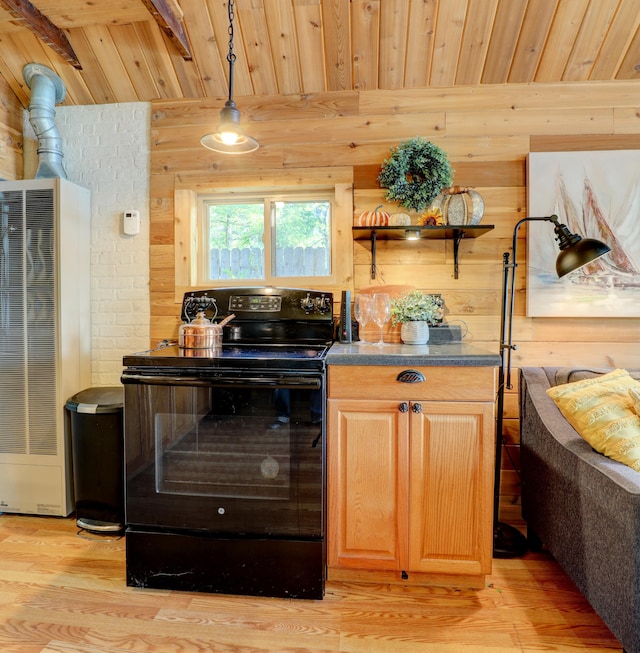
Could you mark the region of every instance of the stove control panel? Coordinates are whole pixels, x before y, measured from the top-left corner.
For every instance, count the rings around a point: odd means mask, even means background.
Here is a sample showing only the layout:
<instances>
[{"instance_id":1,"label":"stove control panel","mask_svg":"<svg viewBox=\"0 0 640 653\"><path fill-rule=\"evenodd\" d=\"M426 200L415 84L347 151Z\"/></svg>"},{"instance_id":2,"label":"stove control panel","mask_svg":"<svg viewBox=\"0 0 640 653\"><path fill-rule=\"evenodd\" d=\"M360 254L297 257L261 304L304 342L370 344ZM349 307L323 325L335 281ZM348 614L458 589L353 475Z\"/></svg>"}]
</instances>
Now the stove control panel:
<instances>
[{"instance_id":1,"label":"stove control panel","mask_svg":"<svg viewBox=\"0 0 640 653\"><path fill-rule=\"evenodd\" d=\"M232 312L235 316L234 325L240 321L289 321L300 320L318 322L331 322L333 318L333 294L316 290L264 287L248 287L246 288L224 288L193 291L185 294L181 314L182 322L190 322L201 309L209 319L221 319Z\"/></svg>"},{"instance_id":2,"label":"stove control panel","mask_svg":"<svg viewBox=\"0 0 640 653\"><path fill-rule=\"evenodd\" d=\"M300 306L305 313L306 314L310 314L316 312L322 314L329 312L331 309L331 299L323 294L319 296L312 297L311 293L307 293L306 297L300 300Z\"/></svg>"},{"instance_id":3,"label":"stove control panel","mask_svg":"<svg viewBox=\"0 0 640 653\"><path fill-rule=\"evenodd\" d=\"M280 312L282 305L282 297L273 295L232 295L229 300L229 310L233 312L238 311L263 312Z\"/></svg>"}]
</instances>

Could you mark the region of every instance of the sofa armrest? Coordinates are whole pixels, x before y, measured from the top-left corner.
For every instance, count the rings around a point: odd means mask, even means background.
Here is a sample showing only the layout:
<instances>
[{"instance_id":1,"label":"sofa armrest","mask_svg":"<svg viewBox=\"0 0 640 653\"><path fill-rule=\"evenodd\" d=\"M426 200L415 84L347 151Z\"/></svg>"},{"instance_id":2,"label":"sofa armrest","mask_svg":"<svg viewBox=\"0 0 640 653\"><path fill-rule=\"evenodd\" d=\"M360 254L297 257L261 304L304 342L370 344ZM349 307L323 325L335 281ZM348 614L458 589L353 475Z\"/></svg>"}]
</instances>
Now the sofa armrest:
<instances>
[{"instance_id":1,"label":"sofa armrest","mask_svg":"<svg viewBox=\"0 0 640 653\"><path fill-rule=\"evenodd\" d=\"M589 465L595 466L615 483L628 492L640 494L640 474L626 465L608 458L596 451L579 435L562 414L553 400L547 395L546 390L551 387L550 381L561 368L524 367L520 369L520 378L519 411L521 430L521 445L535 447L540 438L551 438L564 448Z\"/></svg>"},{"instance_id":2,"label":"sofa armrest","mask_svg":"<svg viewBox=\"0 0 640 653\"><path fill-rule=\"evenodd\" d=\"M630 651L640 651L640 473L593 450L569 424L546 392L555 376L549 368L520 368L520 402L522 497L522 508L528 531L536 534L625 648Z\"/></svg>"}]
</instances>

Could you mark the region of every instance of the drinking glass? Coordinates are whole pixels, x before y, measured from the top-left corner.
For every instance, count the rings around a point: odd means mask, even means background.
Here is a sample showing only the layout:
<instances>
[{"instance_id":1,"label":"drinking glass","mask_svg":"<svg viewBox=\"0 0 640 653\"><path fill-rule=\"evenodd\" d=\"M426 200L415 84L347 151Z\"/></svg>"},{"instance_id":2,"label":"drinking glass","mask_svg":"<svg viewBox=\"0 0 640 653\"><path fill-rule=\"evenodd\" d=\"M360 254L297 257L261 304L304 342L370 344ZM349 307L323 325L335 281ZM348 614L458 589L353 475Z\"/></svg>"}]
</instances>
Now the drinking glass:
<instances>
[{"instance_id":1,"label":"drinking glass","mask_svg":"<svg viewBox=\"0 0 640 653\"><path fill-rule=\"evenodd\" d=\"M359 334L361 342L366 342L364 334L365 327L371 318L371 299L370 295L364 294L358 294L354 301L354 316L360 326Z\"/></svg>"},{"instance_id":2,"label":"drinking glass","mask_svg":"<svg viewBox=\"0 0 640 653\"><path fill-rule=\"evenodd\" d=\"M382 345L383 343L383 327L385 323L389 321L391 310L390 296L386 293L375 293L372 298L371 305L371 316L373 320L380 328L380 334L379 341L375 344Z\"/></svg>"}]
</instances>

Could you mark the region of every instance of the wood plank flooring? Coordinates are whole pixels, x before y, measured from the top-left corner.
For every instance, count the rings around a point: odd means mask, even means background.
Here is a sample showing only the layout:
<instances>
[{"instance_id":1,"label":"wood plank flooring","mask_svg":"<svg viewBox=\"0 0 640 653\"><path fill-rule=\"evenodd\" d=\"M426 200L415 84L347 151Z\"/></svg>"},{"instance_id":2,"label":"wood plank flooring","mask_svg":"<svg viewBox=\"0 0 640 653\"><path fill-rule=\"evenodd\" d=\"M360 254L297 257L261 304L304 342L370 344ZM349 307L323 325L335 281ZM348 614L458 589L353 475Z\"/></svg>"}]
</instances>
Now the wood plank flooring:
<instances>
[{"instance_id":1,"label":"wood plank flooring","mask_svg":"<svg viewBox=\"0 0 640 653\"><path fill-rule=\"evenodd\" d=\"M530 554L516 560L495 560L485 588L476 590L328 583L324 601L272 599L134 589L125 586L124 539L78 533L74 519L0 515L0 651L8 653L330 653L427 653L602 652L621 651L620 645L552 558L545 554Z\"/></svg>"}]
</instances>

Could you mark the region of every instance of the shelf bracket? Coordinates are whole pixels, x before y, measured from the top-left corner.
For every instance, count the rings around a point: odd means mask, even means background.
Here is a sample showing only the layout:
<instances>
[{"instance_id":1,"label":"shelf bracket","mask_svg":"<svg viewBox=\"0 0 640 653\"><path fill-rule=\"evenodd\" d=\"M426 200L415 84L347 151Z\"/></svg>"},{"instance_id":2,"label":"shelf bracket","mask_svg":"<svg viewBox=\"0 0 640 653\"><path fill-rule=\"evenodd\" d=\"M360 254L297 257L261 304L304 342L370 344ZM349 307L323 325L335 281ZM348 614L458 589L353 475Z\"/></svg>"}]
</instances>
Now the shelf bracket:
<instances>
[{"instance_id":1,"label":"shelf bracket","mask_svg":"<svg viewBox=\"0 0 640 653\"><path fill-rule=\"evenodd\" d=\"M464 230L454 229L453 234L453 242L454 264L454 278L458 280L459 268L459 245L461 241L465 234Z\"/></svg>"},{"instance_id":2,"label":"shelf bracket","mask_svg":"<svg viewBox=\"0 0 640 653\"><path fill-rule=\"evenodd\" d=\"M371 236L371 272L370 276L371 280L376 279L376 246L377 238L376 231L372 229Z\"/></svg>"}]
</instances>

